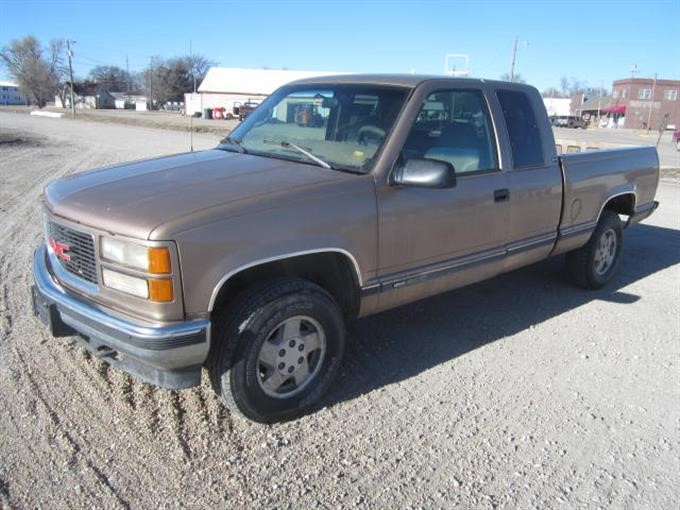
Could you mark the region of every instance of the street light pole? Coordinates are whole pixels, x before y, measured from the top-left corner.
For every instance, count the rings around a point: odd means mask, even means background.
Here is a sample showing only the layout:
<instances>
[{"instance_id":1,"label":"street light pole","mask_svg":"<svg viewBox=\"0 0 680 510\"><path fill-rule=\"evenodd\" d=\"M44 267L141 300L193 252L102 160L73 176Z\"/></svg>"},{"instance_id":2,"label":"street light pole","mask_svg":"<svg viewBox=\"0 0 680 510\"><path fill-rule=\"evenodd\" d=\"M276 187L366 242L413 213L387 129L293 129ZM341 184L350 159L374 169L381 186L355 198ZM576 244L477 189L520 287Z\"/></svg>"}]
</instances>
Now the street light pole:
<instances>
[{"instance_id":1,"label":"street light pole","mask_svg":"<svg viewBox=\"0 0 680 510\"><path fill-rule=\"evenodd\" d=\"M651 121L652 109L654 101L655 91L657 79L657 73L655 73L654 78L652 91L650 100L648 117L647 126L647 134L649 134L651 129Z\"/></svg>"}]
</instances>

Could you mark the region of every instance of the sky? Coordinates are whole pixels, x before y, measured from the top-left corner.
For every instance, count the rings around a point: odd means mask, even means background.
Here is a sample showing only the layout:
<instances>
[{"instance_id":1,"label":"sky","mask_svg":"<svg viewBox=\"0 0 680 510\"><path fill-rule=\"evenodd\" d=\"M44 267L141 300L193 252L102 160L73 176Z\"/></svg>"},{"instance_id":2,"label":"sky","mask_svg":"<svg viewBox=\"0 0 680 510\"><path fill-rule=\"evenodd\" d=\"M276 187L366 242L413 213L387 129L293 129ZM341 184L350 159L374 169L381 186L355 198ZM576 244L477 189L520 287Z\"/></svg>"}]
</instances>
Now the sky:
<instances>
[{"instance_id":1,"label":"sky","mask_svg":"<svg viewBox=\"0 0 680 510\"><path fill-rule=\"evenodd\" d=\"M541 91L551 86L558 87L562 76L609 88L613 80L631 77L631 67L638 66L636 76L680 80L680 0L555 1L547 0L467 1L382 1L374 0L316 1L118 0L0 0L0 48L30 33L46 44L55 37L75 40L74 70L77 77L85 77L95 65L116 65L125 69L127 57L131 71L142 71L152 56L167 57L186 55L191 49L224 67L277 68L317 71L443 74L446 53L468 54L470 76L497 79L509 71L514 39L518 37L515 72ZM0 78L10 79L5 69L0 68Z\"/></svg>"}]
</instances>

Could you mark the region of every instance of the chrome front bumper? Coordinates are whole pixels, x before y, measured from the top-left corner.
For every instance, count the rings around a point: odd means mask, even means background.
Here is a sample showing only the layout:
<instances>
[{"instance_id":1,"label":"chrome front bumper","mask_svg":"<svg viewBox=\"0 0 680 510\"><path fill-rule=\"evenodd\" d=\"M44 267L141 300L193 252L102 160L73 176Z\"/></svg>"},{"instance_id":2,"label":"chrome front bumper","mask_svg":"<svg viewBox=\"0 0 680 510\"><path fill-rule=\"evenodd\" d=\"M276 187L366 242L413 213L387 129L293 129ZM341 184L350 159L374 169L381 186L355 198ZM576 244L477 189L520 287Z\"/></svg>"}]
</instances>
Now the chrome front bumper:
<instances>
[{"instance_id":1,"label":"chrome front bumper","mask_svg":"<svg viewBox=\"0 0 680 510\"><path fill-rule=\"evenodd\" d=\"M159 326L123 319L93 305L64 289L53 277L50 271L46 248L44 245L35 250L33 258L33 272L34 282L32 297L34 313L46 324L53 336L73 336L83 347L106 362L148 382L164 388L177 389L190 387L200 384L201 367L207 357L210 344L210 320L195 320Z\"/></svg>"}]
</instances>

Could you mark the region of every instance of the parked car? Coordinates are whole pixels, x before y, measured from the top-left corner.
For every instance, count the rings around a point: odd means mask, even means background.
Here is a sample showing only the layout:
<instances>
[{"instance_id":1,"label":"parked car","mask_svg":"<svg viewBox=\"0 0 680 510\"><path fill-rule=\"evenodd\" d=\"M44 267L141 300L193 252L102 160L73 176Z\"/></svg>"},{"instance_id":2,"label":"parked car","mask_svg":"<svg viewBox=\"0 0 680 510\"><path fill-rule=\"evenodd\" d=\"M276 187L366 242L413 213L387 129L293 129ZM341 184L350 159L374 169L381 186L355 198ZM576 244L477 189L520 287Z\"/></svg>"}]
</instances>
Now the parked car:
<instances>
[{"instance_id":1,"label":"parked car","mask_svg":"<svg viewBox=\"0 0 680 510\"><path fill-rule=\"evenodd\" d=\"M72 336L95 356L151 384L176 389L198 385L205 367L223 404L253 420L269 422L293 418L312 409L333 382L344 354L346 322L489 278L565 252L570 280L587 290L605 286L617 269L623 249L623 230L653 213L660 166L654 146L557 155L552 130L539 92L531 86L506 82L412 76L351 75L301 80L278 89L214 149L130 163L63 178L48 185L43 194L45 240L33 254L33 307L54 336ZM321 125L300 127L291 111L306 98L313 98L324 120Z\"/></svg>"},{"instance_id":2,"label":"parked car","mask_svg":"<svg viewBox=\"0 0 680 510\"><path fill-rule=\"evenodd\" d=\"M680 130L676 130L673 134L672 137L674 143L677 151L680 151Z\"/></svg>"},{"instance_id":3,"label":"parked car","mask_svg":"<svg viewBox=\"0 0 680 510\"><path fill-rule=\"evenodd\" d=\"M586 129L587 127L587 123L582 117L576 116L551 116L550 119L551 125L555 127L579 128Z\"/></svg>"}]
</instances>

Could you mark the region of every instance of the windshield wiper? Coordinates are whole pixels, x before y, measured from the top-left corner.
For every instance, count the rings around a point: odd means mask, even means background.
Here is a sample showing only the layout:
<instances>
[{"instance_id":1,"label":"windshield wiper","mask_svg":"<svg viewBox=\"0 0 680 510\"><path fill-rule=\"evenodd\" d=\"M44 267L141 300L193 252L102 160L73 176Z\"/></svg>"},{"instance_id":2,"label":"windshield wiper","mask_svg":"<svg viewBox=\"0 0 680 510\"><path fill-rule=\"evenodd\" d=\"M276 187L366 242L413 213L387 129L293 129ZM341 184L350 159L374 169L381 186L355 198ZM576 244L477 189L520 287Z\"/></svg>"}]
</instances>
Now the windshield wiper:
<instances>
[{"instance_id":1,"label":"windshield wiper","mask_svg":"<svg viewBox=\"0 0 680 510\"><path fill-rule=\"evenodd\" d=\"M285 148L291 148L296 150L321 166L328 169L334 169L331 165L322 159L314 155L307 150L293 143L286 141L280 141L264 139L262 143L271 144L275 144Z\"/></svg>"},{"instance_id":2,"label":"windshield wiper","mask_svg":"<svg viewBox=\"0 0 680 510\"><path fill-rule=\"evenodd\" d=\"M247 152L245 148L241 146L241 141L235 139L229 136L226 137L220 141L220 144L228 144L232 146L236 149L236 151L242 154L247 154ZM222 149L223 150L228 150L220 147L217 147Z\"/></svg>"}]
</instances>

